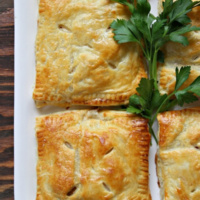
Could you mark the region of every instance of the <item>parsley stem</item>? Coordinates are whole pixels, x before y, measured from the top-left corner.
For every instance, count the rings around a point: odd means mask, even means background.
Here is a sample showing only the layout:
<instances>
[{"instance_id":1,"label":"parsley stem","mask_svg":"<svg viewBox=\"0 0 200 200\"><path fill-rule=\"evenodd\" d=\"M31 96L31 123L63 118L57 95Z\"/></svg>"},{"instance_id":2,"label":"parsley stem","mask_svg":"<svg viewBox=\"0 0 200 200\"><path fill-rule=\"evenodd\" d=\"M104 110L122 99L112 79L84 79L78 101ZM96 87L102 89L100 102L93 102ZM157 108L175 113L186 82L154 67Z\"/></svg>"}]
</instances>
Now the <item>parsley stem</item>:
<instances>
[{"instance_id":1,"label":"parsley stem","mask_svg":"<svg viewBox=\"0 0 200 200\"><path fill-rule=\"evenodd\" d=\"M147 59L149 67L149 74L150 80L153 79L154 81L154 89L157 90L158 90L157 77L157 57L158 51L155 51L153 55L152 57L151 55L151 59Z\"/></svg>"},{"instance_id":2,"label":"parsley stem","mask_svg":"<svg viewBox=\"0 0 200 200\"><path fill-rule=\"evenodd\" d=\"M141 48L144 55L147 59L148 61L149 55L150 54L146 54L149 52L146 52L143 46L139 41L138 43Z\"/></svg>"},{"instance_id":3,"label":"parsley stem","mask_svg":"<svg viewBox=\"0 0 200 200\"><path fill-rule=\"evenodd\" d=\"M160 112L162 108L169 99L174 95L176 91L173 92L165 98L165 99L159 107L153 117L149 122L149 126L152 127L153 124L157 117L158 113L160 113Z\"/></svg>"},{"instance_id":4,"label":"parsley stem","mask_svg":"<svg viewBox=\"0 0 200 200\"><path fill-rule=\"evenodd\" d=\"M158 140L155 134L151 124L149 122L149 131L150 133L153 137L156 143L157 144L158 144Z\"/></svg>"},{"instance_id":5,"label":"parsley stem","mask_svg":"<svg viewBox=\"0 0 200 200\"><path fill-rule=\"evenodd\" d=\"M155 51L153 57L152 66L153 70L152 68L153 72L154 85L154 89L157 90L158 90L157 77L157 51Z\"/></svg>"},{"instance_id":6,"label":"parsley stem","mask_svg":"<svg viewBox=\"0 0 200 200\"><path fill-rule=\"evenodd\" d=\"M169 96L168 95L159 107L156 112L153 116L152 120L151 118L150 120L148 124L149 124L149 130L151 134L154 138L157 144L158 144L158 142L157 137L156 137L152 127L155 120L156 120L158 113L160 113L162 108L169 99L174 95L176 91L172 92Z\"/></svg>"}]
</instances>

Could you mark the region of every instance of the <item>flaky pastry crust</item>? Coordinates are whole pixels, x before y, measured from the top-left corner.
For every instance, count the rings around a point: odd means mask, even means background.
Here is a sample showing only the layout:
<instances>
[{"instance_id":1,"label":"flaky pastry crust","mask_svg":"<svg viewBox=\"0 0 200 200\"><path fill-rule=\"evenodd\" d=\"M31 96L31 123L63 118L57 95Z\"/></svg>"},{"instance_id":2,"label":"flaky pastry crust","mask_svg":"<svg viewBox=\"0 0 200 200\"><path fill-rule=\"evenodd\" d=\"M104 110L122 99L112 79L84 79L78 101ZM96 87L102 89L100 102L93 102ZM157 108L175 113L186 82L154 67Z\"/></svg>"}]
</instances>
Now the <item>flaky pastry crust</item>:
<instances>
[{"instance_id":1,"label":"flaky pastry crust","mask_svg":"<svg viewBox=\"0 0 200 200\"><path fill-rule=\"evenodd\" d=\"M75 200L79 199L90 200L126 200L151 200L148 184L148 158L150 138L146 119L122 112L110 111L84 110L79 110L39 117L36 120L36 130L38 145L38 155L37 172L38 182L37 191L37 200L52 200L56 199L69 200Z\"/></svg>"},{"instance_id":2,"label":"flaky pastry crust","mask_svg":"<svg viewBox=\"0 0 200 200\"><path fill-rule=\"evenodd\" d=\"M141 78L146 76L142 54L140 47L136 44L118 44L114 41L112 30L110 27L111 22L117 18L127 18L130 13L125 7L115 2L104 0L78 0L74 1L70 0L40 0L39 7L38 32L36 40L36 79L35 88L33 93L33 97L36 102L37 107L41 107L47 105L66 106L74 104L83 105L105 106L110 105L116 105L128 103L129 96L134 94Z\"/></svg>"},{"instance_id":3,"label":"flaky pastry crust","mask_svg":"<svg viewBox=\"0 0 200 200\"><path fill-rule=\"evenodd\" d=\"M172 42L168 42L164 47L162 50L165 56L165 60L164 64L159 64L158 75L160 80L159 84L160 84L159 88L161 93L168 93L168 94L174 91L175 83L176 80L175 75L175 68L178 67L187 66L191 66L191 73L188 80L186 81L182 87L183 88L187 87L188 86L199 76L200 76L200 31L195 31L191 32L186 34L186 35L189 41L189 45L184 47L184 46L178 43ZM193 9L188 15L189 16L191 20L191 24L194 26L200 27L200 7L198 6ZM158 8L160 12L162 10L161 1L160 0Z\"/></svg>"},{"instance_id":4,"label":"flaky pastry crust","mask_svg":"<svg viewBox=\"0 0 200 200\"><path fill-rule=\"evenodd\" d=\"M157 153L157 172L161 189L161 200L200 200L200 128L199 124L200 120L200 108L197 109L189 109L177 111L171 111L163 113L158 115L159 129L159 149Z\"/></svg>"}]
</instances>

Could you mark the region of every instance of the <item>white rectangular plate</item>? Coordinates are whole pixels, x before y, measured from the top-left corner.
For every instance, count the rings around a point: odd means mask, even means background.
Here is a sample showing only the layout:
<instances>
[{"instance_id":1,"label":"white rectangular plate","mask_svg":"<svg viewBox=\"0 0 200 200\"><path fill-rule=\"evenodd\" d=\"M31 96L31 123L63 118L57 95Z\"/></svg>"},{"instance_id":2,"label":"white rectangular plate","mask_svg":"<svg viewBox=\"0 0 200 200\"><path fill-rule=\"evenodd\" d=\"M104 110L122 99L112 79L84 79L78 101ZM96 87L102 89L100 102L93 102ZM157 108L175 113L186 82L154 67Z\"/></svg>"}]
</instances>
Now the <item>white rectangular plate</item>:
<instances>
[{"instance_id":1,"label":"white rectangular plate","mask_svg":"<svg viewBox=\"0 0 200 200\"><path fill-rule=\"evenodd\" d=\"M38 2L35 0L15 0L15 71L15 105L14 128L14 142L15 146L14 151L15 169L14 178L15 200L36 200L36 179L37 146L34 127L35 125L35 117L40 115L62 110L59 108L49 109L49 107L41 109L36 109L34 102L32 99L32 95L35 79L35 61L34 48L37 26L37 16L38 10L37 6ZM150 149L149 166L150 164L150 186L152 198L154 200L160 200L157 182L155 160L156 145L154 142ZM152 8L152 13L157 14L157 0L151 0Z\"/></svg>"}]
</instances>

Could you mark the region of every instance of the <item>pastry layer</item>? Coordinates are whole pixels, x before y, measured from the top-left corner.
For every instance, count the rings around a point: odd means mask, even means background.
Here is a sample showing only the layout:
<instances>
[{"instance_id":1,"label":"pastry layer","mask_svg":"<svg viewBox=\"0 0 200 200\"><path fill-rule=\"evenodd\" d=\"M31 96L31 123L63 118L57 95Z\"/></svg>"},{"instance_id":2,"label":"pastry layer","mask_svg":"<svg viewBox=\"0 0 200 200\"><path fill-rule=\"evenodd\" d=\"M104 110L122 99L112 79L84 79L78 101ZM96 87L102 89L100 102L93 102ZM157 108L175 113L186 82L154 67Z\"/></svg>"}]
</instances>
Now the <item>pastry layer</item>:
<instances>
[{"instance_id":1,"label":"pastry layer","mask_svg":"<svg viewBox=\"0 0 200 200\"><path fill-rule=\"evenodd\" d=\"M41 107L50 104L50 105L65 106L74 104L85 105L117 105L127 103L130 95L136 92L136 88L141 78L146 76L142 54L139 46L135 44L118 44L114 41L112 30L110 27L111 22L117 18L127 18L130 14L126 8L118 3L105 0L95 0L91 1L87 0L64 0L60 1L56 0L40 0L39 8L38 31L36 41L36 79L35 88L33 93L33 97L36 102L37 107Z\"/></svg>"},{"instance_id":2,"label":"pastry layer","mask_svg":"<svg viewBox=\"0 0 200 200\"><path fill-rule=\"evenodd\" d=\"M52 200L57 199L68 200L72 199L99 200L107 199L118 200L126 199L133 200L151 200L148 184L148 158L150 138L147 122L145 119L124 112L108 111L86 110L79 110L39 117L36 120L36 130L38 145L38 152L37 175L38 179L37 194L37 200Z\"/></svg>"},{"instance_id":3,"label":"pastry layer","mask_svg":"<svg viewBox=\"0 0 200 200\"><path fill-rule=\"evenodd\" d=\"M183 88L190 85L199 75L200 77L200 31L192 31L194 32L187 33L186 36L187 36L189 41L189 45L184 47L184 46L178 43L172 42L168 42L164 47L162 50L163 51L165 56L165 60L164 64L160 64L159 67L158 71L158 75L160 79L160 86L159 88L161 93L170 93L174 90L176 78L175 77L175 68L178 67L187 66L191 66L191 73L189 78L184 84L182 87ZM191 24L194 26L200 27L200 7L198 6L193 9L188 15L189 16L191 20ZM160 0L159 8L160 12L162 9L161 2Z\"/></svg>"},{"instance_id":4,"label":"pastry layer","mask_svg":"<svg viewBox=\"0 0 200 200\"><path fill-rule=\"evenodd\" d=\"M195 109L187 110L175 111L171 111L163 113L158 115L159 129L159 149L157 153L157 171L160 185L161 189L161 200L196 200L200 199L200 125L199 127L200 119L200 109Z\"/></svg>"}]
</instances>

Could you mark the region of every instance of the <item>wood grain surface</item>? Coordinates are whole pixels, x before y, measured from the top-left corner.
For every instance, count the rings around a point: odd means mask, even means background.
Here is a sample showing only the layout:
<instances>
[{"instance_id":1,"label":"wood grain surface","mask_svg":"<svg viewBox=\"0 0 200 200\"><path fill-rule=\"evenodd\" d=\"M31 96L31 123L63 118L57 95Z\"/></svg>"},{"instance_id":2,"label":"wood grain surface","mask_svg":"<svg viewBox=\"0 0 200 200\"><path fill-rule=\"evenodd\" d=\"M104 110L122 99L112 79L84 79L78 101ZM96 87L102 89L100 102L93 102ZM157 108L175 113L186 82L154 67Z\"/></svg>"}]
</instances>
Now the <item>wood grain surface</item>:
<instances>
[{"instance_id":1,"label":"wood grain surface","mask_svg":"<svg viewBox=\"0 0 200 200\"><path fill-rule=\"evenodd\" d=\"M14 179L14 175L13 148L14 144L13 139L13 123L14 91L14 17L13 0L0 0L0 200L9 200L14 199L14 185L13 183Z\"/></svg>"}]
</instances>

